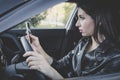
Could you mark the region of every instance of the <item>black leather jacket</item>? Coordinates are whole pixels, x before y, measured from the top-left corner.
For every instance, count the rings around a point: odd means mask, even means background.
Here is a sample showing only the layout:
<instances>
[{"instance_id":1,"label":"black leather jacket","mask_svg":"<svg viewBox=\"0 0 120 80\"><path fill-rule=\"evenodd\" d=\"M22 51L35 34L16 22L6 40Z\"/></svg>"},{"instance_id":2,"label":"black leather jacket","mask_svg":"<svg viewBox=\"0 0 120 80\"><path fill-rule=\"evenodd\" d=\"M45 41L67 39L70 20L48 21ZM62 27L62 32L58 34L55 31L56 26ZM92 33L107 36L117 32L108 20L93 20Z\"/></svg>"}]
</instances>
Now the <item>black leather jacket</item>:
<instances>
[{"instance_id":1,"label":"black leather jacket","mask_svg":"<svg viewBox=\"0 0 120 80\"><path fill-rule=\"evenodd\" d=\"M84 38L80 40L77 46L64 57L61 59L57 61L55 60L53 61L52 66L65 77L75 77L79 76L92 75L105 74L112 73L120 71L120 50L116 48L115 47L109 40L105 40L94 50L88 53L86 53L86 47L87 49L89 42L90 44L90 38Z\"/></svg>"}]
</instances>

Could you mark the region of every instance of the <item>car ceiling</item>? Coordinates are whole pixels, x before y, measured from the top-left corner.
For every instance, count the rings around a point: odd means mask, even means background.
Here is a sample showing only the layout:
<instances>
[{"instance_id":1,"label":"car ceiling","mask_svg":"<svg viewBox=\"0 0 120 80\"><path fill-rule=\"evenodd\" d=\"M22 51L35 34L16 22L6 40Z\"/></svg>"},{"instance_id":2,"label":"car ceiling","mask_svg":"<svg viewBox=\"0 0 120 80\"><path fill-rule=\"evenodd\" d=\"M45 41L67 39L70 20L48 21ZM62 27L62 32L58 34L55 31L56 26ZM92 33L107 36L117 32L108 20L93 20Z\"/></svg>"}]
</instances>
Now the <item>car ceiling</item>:
<instances>
[{"instance_id":1,"label":"car ceiling","mask_svg":"<svg viewBox=\"0 0 120 80\"><path fill-rule=\"evenodd\" d=\"M9 29L22 22L31 17L40 13L41 12L42 12L50 7L52 7L52 6L61 2L65 2L67 0L0 0L0 9L1 7L0 12L0 33L1 33Z\"/></svg>"}]
</instances>

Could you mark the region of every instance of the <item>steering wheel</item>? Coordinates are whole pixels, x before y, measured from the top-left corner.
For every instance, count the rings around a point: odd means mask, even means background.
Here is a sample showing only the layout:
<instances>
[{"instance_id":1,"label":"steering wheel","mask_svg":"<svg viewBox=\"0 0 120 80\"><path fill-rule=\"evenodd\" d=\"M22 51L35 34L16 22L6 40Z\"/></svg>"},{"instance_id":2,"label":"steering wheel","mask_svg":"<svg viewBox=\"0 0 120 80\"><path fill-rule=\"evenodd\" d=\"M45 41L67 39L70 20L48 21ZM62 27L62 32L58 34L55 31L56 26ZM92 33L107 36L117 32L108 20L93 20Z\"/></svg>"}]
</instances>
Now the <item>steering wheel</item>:
<instances>
[{"instance_id":1,"label":"steering wheel","mask_svg":"<svg viewBox=\"0 0 120 80\"><path fill-rule=\"evenodd\" d=\"M24 61L22 62L11 64L6 67L5 68L3 72L4 76L3 75L3 80L46 80L47 79L45 75L38 71L29 69L29 67L28 67L26 62ZM21 40L22 46L21 45L17 40L18 40L17 37L9 34L5 34L0 37L4 37L11 38L15 43L18 47L20 51L20 53L23 49L24 48L25 51L29 51L32 50L32 49L30 45L24 36L20 38L22 39ZM22 47L23 46L23 48Z\"/></svg>"},{"instance_id":2,"label":"steering wheel","mask_svg":"<svg viewBox=\"0 0 120 80\"><path fill-rule=\"evenodd\" d=\"M2 49L5 56L6 56L8 65L16 63L19 56L23 54L21 53L24 53L24 50L22 46L19 41L18 37L14 34L9 32L8 32L1 34L0 37L3 43L3 47L2 45L3 49Z\"/></svg>"}]
</instances>

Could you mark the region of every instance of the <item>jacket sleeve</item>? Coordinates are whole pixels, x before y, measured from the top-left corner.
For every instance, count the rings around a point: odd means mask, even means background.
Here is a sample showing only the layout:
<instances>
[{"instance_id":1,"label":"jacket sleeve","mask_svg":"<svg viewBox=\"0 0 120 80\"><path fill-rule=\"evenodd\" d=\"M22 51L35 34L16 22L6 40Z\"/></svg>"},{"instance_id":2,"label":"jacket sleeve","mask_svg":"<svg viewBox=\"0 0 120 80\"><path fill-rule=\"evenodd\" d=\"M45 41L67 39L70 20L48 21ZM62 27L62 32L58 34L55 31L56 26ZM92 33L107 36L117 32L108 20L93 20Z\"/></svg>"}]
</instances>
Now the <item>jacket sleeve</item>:
<instances>
[{"instance_id":1,"label":"jacket sleeve","mask_svg":"<svg viewBox=\"0 0 120 80\"><path fill-rule=\"evenodd\" d=\"M50 65L55 69L59 72L59 73L65 77L68 77L68 74L66 73L73 72L72 61L73 56L75 55L78 49L79 45L82 41L82 39L80 39L80 40L74 49L72 50L65 56L61 59L59 60L53 60L53 63Z\"/></svg>"},{"instance_id":2,"label":"jacket sleeve","mask_svg":"<svg viewBox=\"0 0 120 80\"><path fill-rule=\"evenodd\" d=\"M55 69L59 72L59 73L65 77L66 77L68 72L71 70L72 70L72 58L74 54L74 50L71 51L65 56L61 59L59 60L53 60L53 63L50 65Z\"/></svg>"},{"instance_id":3,"label":"jacket sleeve","mask_svg":"<svg viewBox=\"0 0 120 80\"><path fill-rule=\"evenodd\" d=\"M53 58L53 64L52 62L51 66L58 70L60 69L61 71L62 68L66 69L67 68L68 70L68 66L72 66L72 61L73 55L75 55L78 49L80 43L81 45L82 41L84 38L83 38L81 39L80 39L78 43L74 49L72 50L65 56L61 59L59 60L54 60Z\"/></svg>"},{"instance_id":4,"label":"jacket sleeve","mask_svg":"<svg viewBox=\"0 0 120 80\"><path fill-rule=\"evenodd\" d=\"M104 68L100 70L101 71L97 73L100 74L108 74L113 73L120 72L120 54L119 57L114 58L109 61L111 62L108 62Z\"/></svg>"}]
</instances>

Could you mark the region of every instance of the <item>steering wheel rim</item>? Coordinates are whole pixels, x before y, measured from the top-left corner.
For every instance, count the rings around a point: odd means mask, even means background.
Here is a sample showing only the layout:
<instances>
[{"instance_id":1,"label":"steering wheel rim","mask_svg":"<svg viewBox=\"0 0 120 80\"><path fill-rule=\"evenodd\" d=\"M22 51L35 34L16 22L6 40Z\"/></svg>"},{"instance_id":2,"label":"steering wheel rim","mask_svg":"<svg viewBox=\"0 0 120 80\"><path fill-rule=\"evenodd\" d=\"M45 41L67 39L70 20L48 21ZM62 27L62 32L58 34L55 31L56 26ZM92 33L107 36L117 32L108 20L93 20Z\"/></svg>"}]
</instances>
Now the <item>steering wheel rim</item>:
<instances>
[{"instance_id":1,"label":"steering wheel rim","mask_svg":"<svg viewBox=\"0 0 120 80\"><path fill-rule=\"evenodd\" d=\"M11 60L11 63L6 66L5 68L5 72L3 72L3 74L7 75L3 77L7 78L9 79L2 79L5 80L9 80L13 78L17 78L17 80L18 80L18 78L21 80L31 80L29 79L33 80L32 78L28 78L32 76L36 78L34 80L46 80L46 79L45 75L37 71L31 71L33 72L26 75L22 75L26 73L20 74L18 74L16 70L16 67L15 66L20 63L24 63L22 62L17 62L14 60L18 59L19 55L23 55L22 54L24 51L24 49L19 41L17 36L15 34L9 33L5 33L1 35L0 34L0 38L9 38L13 40L15 44L18 48L19 52L17 53L13 53L16 54ZM21 66L22 67L25 65ZM10 76L11 75L13 76Z\"/></svg>"}]
</instances>

